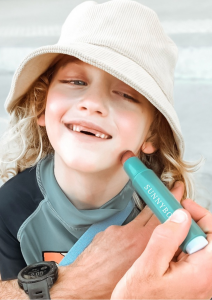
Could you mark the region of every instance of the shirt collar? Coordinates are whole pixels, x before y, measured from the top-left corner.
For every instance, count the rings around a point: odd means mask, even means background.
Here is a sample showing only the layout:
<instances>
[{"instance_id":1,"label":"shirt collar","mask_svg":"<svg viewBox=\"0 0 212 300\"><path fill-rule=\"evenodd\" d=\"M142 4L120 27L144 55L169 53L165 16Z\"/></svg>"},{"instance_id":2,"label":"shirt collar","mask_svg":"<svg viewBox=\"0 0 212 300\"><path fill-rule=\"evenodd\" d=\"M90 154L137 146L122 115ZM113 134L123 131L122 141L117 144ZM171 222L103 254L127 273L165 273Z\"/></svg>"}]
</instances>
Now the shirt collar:
<instances>
[{"instance_id":1,"label":"shirt collar","mask_svg":"<svg viewBox=\"0 0 212 300\"><path fill-rule=\"evenodd\" d=\"M134 191L130 179L127 183L123 188L118 194L103 205L97 209L81 210L77 209L71 202L60 187L55 177L54 172L54 155L50 154L52 155L48 155L38 163L37 175L40 180L42 187L43 192L47 198L53 208L59 216L64 221L71 226L88 226L100 221L102 221L111 216L125 209L128 203L131 199Z\"/></svg>"}]
</instances>

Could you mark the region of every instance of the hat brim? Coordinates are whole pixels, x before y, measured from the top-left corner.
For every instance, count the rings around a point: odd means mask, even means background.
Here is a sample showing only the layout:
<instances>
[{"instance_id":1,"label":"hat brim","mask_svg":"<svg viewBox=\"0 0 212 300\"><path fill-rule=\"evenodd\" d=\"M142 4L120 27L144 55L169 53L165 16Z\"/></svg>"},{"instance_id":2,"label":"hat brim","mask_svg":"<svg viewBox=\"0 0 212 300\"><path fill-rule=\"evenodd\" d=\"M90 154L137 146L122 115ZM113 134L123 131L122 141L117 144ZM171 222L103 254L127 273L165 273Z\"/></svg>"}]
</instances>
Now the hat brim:
<instances>
[{"instance_id":1,"label":"hat brim","mask_svg":"<svg viewBox=\"0 0 212 300\"><path fill-rule=\"evenodd\" d=\"M66 45L51 45L38 48L29 54L20 65L14 74L10 91L4 106L6 110L10 113L20 97L26 93L30 87L39 76L47 70L58 54L65 54L74 56L87 63L97 67L107 72L133 88L149 100L165 117L169 123L174 135L181 157L183 157L184 149L184 141L181 132L181 127L176 112L164 93L152 76L143 68L131 59L118 52L113 50L108 47L84 43L75 43L77 42Z\"/></svg>"}]
</instances>

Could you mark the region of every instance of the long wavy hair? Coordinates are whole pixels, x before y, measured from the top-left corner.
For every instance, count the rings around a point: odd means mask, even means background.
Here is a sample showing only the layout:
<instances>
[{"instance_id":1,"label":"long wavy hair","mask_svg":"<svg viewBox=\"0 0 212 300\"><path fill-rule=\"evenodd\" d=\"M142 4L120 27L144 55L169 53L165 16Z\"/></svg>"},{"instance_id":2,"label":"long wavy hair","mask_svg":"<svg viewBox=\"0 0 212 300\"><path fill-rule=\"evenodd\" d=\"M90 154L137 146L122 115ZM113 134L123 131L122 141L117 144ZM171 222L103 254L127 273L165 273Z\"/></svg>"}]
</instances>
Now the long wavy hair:
<instances>
[{"instance_id":1,"label":"long wavy hair","mask_svg":"<svg viewBox=\"0 0 212 300\"><path fill-rule=\"evenodd\" d=\"M21 97L11 112L9 123L6 130L0 140L0 179L4 183L12 177L23 171L27 168L35 166L42 158L49 154L53 154L54 150L48 138L46 128L37 124L37 119L45 110L48 90L51 80L59 68L66 63L63 59L68 55L59 54L57 62L41 75L34 83L25 95ZM165 117L161 114L159 110L155 109L155 115L154 120L149 129L149 137L147 141L151 141L157 150L151 154L146 154L141 151L138 156L141 161L149 168L153 170L169 190L173 187L174 183L179 180L183 181L185 185L185 191L182 199L189 198L195 199L196 194L193 176L193 173L199 169L203 162L202 158L196 162L186 162L181 158L170 126ZM137 195L134 199L138 207L142 208L142 199ZM69 61L76 58L68 56ZM65 63L61 64L62 60Z\"/></svg>"}]
</instances>

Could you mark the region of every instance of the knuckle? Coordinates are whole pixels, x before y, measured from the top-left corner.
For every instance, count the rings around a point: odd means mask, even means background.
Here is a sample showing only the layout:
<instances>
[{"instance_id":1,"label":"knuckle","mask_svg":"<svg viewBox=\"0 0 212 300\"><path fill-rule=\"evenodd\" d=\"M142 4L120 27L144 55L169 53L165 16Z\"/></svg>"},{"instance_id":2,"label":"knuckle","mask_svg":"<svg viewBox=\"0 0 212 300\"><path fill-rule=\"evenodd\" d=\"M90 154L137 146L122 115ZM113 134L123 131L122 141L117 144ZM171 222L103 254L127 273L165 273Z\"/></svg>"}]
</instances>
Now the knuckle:
<instances>
[{"instance_id":1,"label":"knuckle","mask_svg":"<svg viewBox=\"0 0 212 300\"><path fill-rule=\"evenodd\" d=\"M93 245L102 244L102 245L106 243L108 244L108 245L112 243L117 242L123 239L123 231L122 226L114 225L108 226L105 230L98 233L97 233L93 239L92 243Z\"/></svg>"},{"instance_id":2,"label":"knuckle","mask_svg":"<svg viewBox=\"0 0 212 300\"><path fill-rule=\"evenodd\" d=\"M119 233L120 229L120 226L114 225L110 225L112 226L107 227L105 231L104 230L105 234L113 235Z\"/></svg>"},{"instance_id":3,"label":"knuckle","mask_svg":"<svg viewBox=\"0 0 212 300\"><path fill-rule=\"evenodd\" d=\"M104 233L105 232L101 232L97 233L93 239L93 241L98 241L103 237Z\"/></svg>"}]
</instances>

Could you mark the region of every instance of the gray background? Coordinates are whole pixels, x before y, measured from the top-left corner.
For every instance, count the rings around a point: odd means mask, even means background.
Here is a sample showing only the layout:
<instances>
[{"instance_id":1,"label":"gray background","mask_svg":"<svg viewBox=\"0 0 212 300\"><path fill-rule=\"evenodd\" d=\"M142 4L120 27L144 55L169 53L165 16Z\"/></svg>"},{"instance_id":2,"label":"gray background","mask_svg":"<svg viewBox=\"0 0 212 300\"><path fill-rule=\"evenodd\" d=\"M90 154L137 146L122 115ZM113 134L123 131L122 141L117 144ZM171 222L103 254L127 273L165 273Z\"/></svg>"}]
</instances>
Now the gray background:
<instances>
[{"instance_id":1,"label":"gray background","mask_svg":"<svg viewBox=\"0 0 212 300\"><path fill-rule=\"evenodd\" d=\"M205 163L195 175L198 192L196 201L212 211L212 193L210 188L212 184L212 156L211 152L212 146L212 60L212 0L159 0L140 0L139 2L151 8L156 11L166 32L175 42L179 49L179 56L175 74L174 104L180 120L183 134L186 142L185 160L192 161L199 159L202 155L205 159ZM79 0L41 0L0 0L0 135L2 134L8 121L8 115L4 109L4 103L9 90L13 74L18 65L27 54L36 48L42 46L56 43L59 37L61 26L69 13L75 6L83 2ZM99 4L107 1L96 0Z\"/></svg>"}]
</instances>

